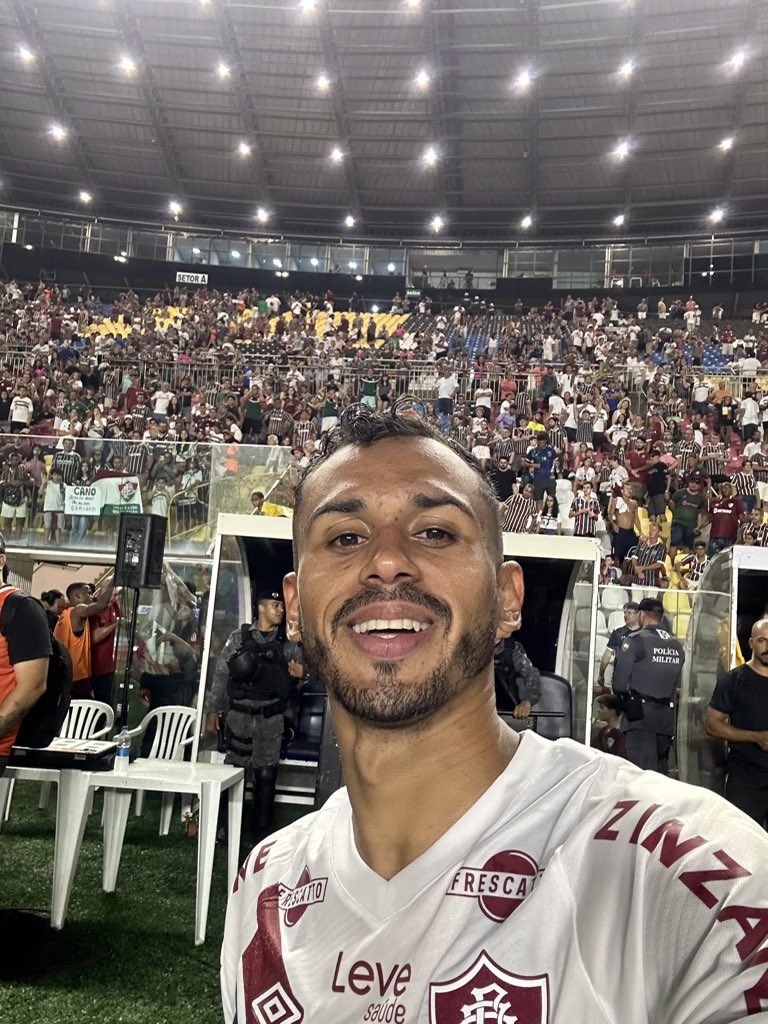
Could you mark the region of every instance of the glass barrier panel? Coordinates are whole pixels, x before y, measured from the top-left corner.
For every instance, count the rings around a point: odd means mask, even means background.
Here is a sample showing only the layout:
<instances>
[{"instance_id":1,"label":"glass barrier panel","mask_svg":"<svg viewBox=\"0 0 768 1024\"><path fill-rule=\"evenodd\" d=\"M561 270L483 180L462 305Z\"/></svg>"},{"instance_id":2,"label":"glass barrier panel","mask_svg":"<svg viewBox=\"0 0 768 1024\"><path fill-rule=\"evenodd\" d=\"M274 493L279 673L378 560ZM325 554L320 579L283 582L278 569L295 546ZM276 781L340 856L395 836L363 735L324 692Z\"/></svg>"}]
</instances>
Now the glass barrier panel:
<instances>
[{"instance_id":1,"label":"glass barrier panel","mask_svg":"<svg viewBox=\"0 0 768 1024\"><path fill-rule=\"evenodd\" d=\"M573 738L582 743L587 742L586 729L587 707L591 699L589 691L589 667L591 640L591 620L594 589L593 582L594 566L592 562L583 562L575 567L575 581L571 594L571 613L566 617L565 660L562 673L571 681L573 709Z\"/></svg>"},{"instance_id":2,"label":"glass barrier panel","mask_svg":"<svg viewBox=\"0 0 768 1024\"><path fill-rule=\"evenodd\" d=\"M167 518L166 554L205 555L215 535L219 512L288 516L292 515L293 491L300 465L288 446L130 439L89 436L76 438L21 434L0 435L0 529L9 545L43 550L58 547L114 555L121 512L151 513ZM148 429L154 437L160 433L153 423ZM263 504L255 495L263 495Z\"/></svg>"}]
</instances>

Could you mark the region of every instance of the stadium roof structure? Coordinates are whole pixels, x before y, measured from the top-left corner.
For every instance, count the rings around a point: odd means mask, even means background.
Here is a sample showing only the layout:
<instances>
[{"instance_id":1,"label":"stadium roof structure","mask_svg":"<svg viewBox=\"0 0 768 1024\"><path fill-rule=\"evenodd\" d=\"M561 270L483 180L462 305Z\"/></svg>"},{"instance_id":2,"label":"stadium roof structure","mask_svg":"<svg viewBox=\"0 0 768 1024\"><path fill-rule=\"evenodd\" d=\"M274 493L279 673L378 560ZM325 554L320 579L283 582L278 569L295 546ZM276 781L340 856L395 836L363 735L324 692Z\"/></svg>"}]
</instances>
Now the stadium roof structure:
<instances>
[{"instance_id":1,"label":"stadium roof structure","mask_svg":"<svg viewBox=\"0 0 768 1024\"><path fill-rule=\"evenodd\" d=\"M313 237L511 242L539 238L701 233L717 222L719 231L768 228L768 4L763 0L42 0L0 0L0 200L5 204L151 223Z\"/></svg>"}]
</instances>

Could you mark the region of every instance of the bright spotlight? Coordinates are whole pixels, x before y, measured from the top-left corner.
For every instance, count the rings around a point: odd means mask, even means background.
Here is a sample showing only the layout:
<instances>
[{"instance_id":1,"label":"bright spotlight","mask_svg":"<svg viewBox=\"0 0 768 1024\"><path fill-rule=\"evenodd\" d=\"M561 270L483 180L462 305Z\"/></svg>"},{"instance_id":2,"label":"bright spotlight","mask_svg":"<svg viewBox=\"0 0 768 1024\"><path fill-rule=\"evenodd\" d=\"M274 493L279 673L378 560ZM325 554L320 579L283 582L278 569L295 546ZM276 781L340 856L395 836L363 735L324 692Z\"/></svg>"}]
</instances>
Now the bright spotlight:
<instances>
[{"instance_id":1,"label":"bright spotlight","mask_svg":"<svg viewBox=\"0 0 768 1024\"><path fill-rule=\"evenodd\" d=\"M415 78L415 84L418 88L423 89L427 88L429 86L431 79L430 75L426 68L421 68L418 72Z\"/></svg>"},{"instance_id":2,"label":"bright spotlight","mask_svg":"<svg viewBox=\"0 0 768 1024\"><path fill-rule=\"evenodd\" d=\"M310 263L313 268L317 268L319 265L319 260L315 257L310 258Z\"/></svg>"},{"instance_id":3,"label":"bright spotlight","mask_svg":"<svg viewBox=\"0 0 768 1024\"><path fill-rule=\"evenodd\" d=\"M25 63L32 63L35 59L35 54L26 46L22 44L19 46L18 53L19 58Z\"/></svg>"},{"instance_id":4,"label":"bright spotlight","mask_svg":"<svg viewBox=\"0 0 768 1024\"><path fill-rule=\"evenodd\" d=\"M387 266L387 271L391 274L395 273L396 268L394 263L390 262Z\"/></svg>"},{"instance_id":5,"label":"bright spotlight","mask_svg":"<svg viewBox=\"0 0 768 1024\"><path fill-rule=\"evenodd\" d=\"M735 51L731 57L729 62L733 68L737 70L742 68L745 64L747 59L747 53L742 49Z\"/></svg>"},{"instance_id":6,"label":"bright spotlight","mask_svg":"<svg viewBox=\"0 0 768 1024\"><path fill-rule=\"evenodd\" d=\"M175 200L171 200L169 203L169 210L172 215L177 218L183 211L183 206L179 202Z\"/></svg>"},{"instance_id":7,"label":"bright spotlight","mask_svg":"<svg viewBox=\"0 0 768 1024\"><path fill-rule=\"evenodd\" d=\"M529 215L525 215L522 219L520 223L521 228L525 230L529 229L533 223L533 218Z\"/></svg>"},{"instance_id":8,"label":"bright spotlight","mask_svg":"<svg viewBox=\"0 0 768 1024\"><path fill-rule=\"evenodd\" d=\"M330 81L329 77L325 73L321 73L318 77L316 81L316 86L319 91L323 92L327 91L330 87Z\"/></svg>"},{"instance_id":9,"label":"bright spotlight","mask_svg":"<svg viewBox=\"0 0 768 1024\"><path fill-rule=\"evenodd\" d=\"M726 152L732 149L735 141L733 137L725 137L719 144L719 148L722 152Z\"/></svg>"},{"instance_id":10,"label":"bright spotlight","mask_svg":"<svg viewBox=\"0 0 768 1024\"><path fill-rule=\"evenodd\" d=\"M438 159L438 155L437 151L433 146L429 146L425 151L422 158L423 162L426 166L434 166Z\"/></svg>"},{"instance_id":11,"label":"bright spotlight","mask_svg":"<svg viewBox=\"0 0 768 1024\"><path fill-rule=\"evenodd\" d=\"M437 215L431 220L431 227L434 232L437 233L441 231L444 225L444 221L442 217Z\"/></svg>"},{"instance_id":12,"label":"bright spotlight","mask_svg":"<svg viewBox=\"0 0 768 1024\"><path fill-rule=\"evenodd\" d=\"M617 227L623 226L625 222L625 215L622 213L618 213L613 219L613 225Z\"/></svg>"},{"instance_id":13,"label":"bright spotlight","mask_svg":"<svg viewBox=\"0 0 768 1024\"><path fill-rule=\"evenodd\" d=\"M630 150L630 145L628 141L624 140L617 144L617 145L613 151L613 155L615 159L621 161L628 157Z\"/></svg>"},{"instance_id":14,"label":"bright spotlight","mask_svg":"<svg viewBox=\"0 0 768 1024\"><path fill-rule=\"evenodd\" d=\"M358 266L357 262L351 260L348 264L349 269L352 270L357 270Z\"/></svg>"},{"instance_id":15,"label":"bright spotlight","mask_svg":"<svg viewBox=\"0 0 768 1024\"><path fill-rule=\"evenodd\" d=\"M337 146L332 149L330 155L331 162L338 163L342 162L344 154L342 150Z\"/></svg>"},{"instance_id":16,"label":"bright spotlight","mask_svg":"<svg viewBox=\"0 0 768 1024\"><path fill-rule=\"evenodd\" d=\"M371 308L371 312L376 315L379 311L379 307L378 305L374 305Z\"/></svg>"},{"instance_id":17,"label":"bright spotlight","mask_svg":"<svg viewBox=\"0 0 768 1024\"><path fill-rule=\"evenodd\" d=\"M627 60L618 68L618 75L623 78L628 79L630 78L634 71L634 64L631 60Z\"/></svg>"},{"instance_id":18,"label":"bright spotlight","mask_svg":"<svg viewBox=\"0 0 768 1024\"><path fill-rule=\"evenodd\" d=\"M515 87L519 90L524 91L528 89L532 82L532 77L531 72L527 69L525 69L520 72L515 80Z\"/></svg>"},{"instance_id":19,"label":"bright spotlight","mask_svg":"<svg viewBox=\"0 0 768 1024\"><path fill-rule=\"evenodd\" d=\"M281 269L282 267L282 260L276 257L272 260L274 266L277 268Z\"/></svg>"},{"instance_id":20,"label":"bright spotlight","mask_svg":"<svg viewBox=\"0 0 768 1024\"><path fill-rule=\"evenodd\" d=\"M120 59L118 66L125 74L132 74L136 71L137 65L130 55L124 54Z\"/></svg>"},{"instance_id":21,"label":"bright spotlight","mask_svg":"<svg viewBox=\"0 0 768 1024\"><path fill-rule=\"evenodd\" d=\"M252 150L250 145L245 141L241 141L238 146L238 150L237 151L240 157L244 158L250 155Z\"/></svg>"},{"instance_id":22,"label":"bright spotlight","mask_svg":"<svg viewBox=\"0 0 768 1024\"><path fill-rule=\"evenodd\" d=\"M302 11L306 12L310 12L315 10L316 6L316 0L301 0L301 7Z\"/></svg>"},{"instance_id":23,"label":"bright spotlight","mask_svg":"<svg viewBox=\"0 0 768 1024\"><path fill-rule=\"evenodd\" d=\"M123 264L127 262L127 258L124 255L120 254L121 255L116 255L113 257L114 261L119 263L123 263Z\"/></svg>"},{"instance_id":24,"label":"bright spotlight","mask_svg":"<svg viewBox=\"0 0 768 1024\"><path fill-rule=\"evenodd\" d=\"M416 9L420 7L421 0L406 0L406 6L412 9Z\"/></svg>"},{"instance_id":25,"label":"bright spotlight","mask_svg":"<svg viewBox=\"0 0 768 1024\"><path fill-rule=\"evenodd\" d=\"M200 255L201 251L199 247L193 247L192 251L193 255Z\"/></svg>"},{"instance_id":26,"label":"bright spotlight","mask_svg":"<svg viewBox=\"0 0 768 1024\"><path fill-rule=\"evenodd\" d=\"M709 221L714 224L720 223L724 219L725 213L724 209L721 207L715 207L709 215Z\"/></svg>"},{"instance_id":27,"label":"bright spotlight","mask_svg":"<svg viewBox=\"0 0 768 1024\"><path fill-rule=\"evenodd\" d=\"M93 197L91 193L85 190L81 190L79 193L79 201L85 204L91 204Z\"/></svg>"},{"instance_id":28,"label":"bright spotlight","mask_svg":"<svg viewBox=\"0 0 768 1024\"><path fill-rule=\"evenodd\" d=\"M358 282L362 282L363 280L363 276L359 274L357 276L356 274L355 280Z\"/></svg>"},{"instance_id":29,"label":"bright spotlight","mask_svg":"<svg viewBox=\"0 0 768 1024\"><path fill-rule=\"evenodd\" d=\"M261 223L266 223L269 219L269 213L264 207L259 207L257 210L255 215L257 220Z\"/></svg>"},{"instance_id":30,"label":"bright spotlight","mask_svg":"<svg viewBox=\"0 0 768 1024\"><path fill-rule=\"evenodd\" d=\"M240 251L234 249L230 251L230 257L233 259L238 259L242 256L241 255Z\"/></svg>"},{"instance_id":31,"label":"bright spotlight","mask_svg":"<svg viewBox=\"0 0 768 1024\"><path fill-rule=\"evenodd\" d=\"M356 222L355 218L350 214L345 217L345 226L348 228L353 228Z\"/></svg>"},{"instance_id":32,"label":"bright spotlight","mask_svg":"<svg viewBox=\"0 0 768 1024\"><path fill-rule=\"evenodd\" d=\"M224 62L222 61L218 63L216 69L216 73L220 79L227 79L230 75L230 67Z\"/></svg>"},{"instance_id":33,"label":"bright spotlight","mask_svg":"<svg viewBox=\"0 0 768 1024\"><path fill-rule=\"evenodd\" d=\"M54 140L58 142L62 141L68 136L68 130L58 123L52 123L49 128L49 133Z\"/></svg>"}]
</instances>

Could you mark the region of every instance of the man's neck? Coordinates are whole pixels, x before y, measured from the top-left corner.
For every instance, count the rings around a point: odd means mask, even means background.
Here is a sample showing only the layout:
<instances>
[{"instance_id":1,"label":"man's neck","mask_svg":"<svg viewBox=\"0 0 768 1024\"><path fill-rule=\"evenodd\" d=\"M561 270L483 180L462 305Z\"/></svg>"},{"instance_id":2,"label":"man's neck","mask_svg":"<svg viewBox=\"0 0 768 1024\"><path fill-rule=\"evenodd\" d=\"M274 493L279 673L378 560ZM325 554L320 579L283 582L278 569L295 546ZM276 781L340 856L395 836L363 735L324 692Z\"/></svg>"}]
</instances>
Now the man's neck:
<instances>
[{"instance_id":1,"label":"man's neck","mask_svg":"<svg viewBox=\"0 0 768 1024\"><path fill-rule=\"evenodd\" d=\"M746 664L754 673L768 679L768 665L762 664L754 655Z\"/></svg>"},{"instance_id":2,"label":"man's neck","mask_svg":"<svg viewBox=\"0 0 768 1024\"><path fill-rule=\"evenodd\" d=\"M431 847L480 797L506 768L518 747L519 737L497 717L493 689L483 682L463 694L421 728L397 730L376 730L358 723L332 701L334 719L354 821L355 843L361 857L381 878L390 879Z\"/></svg>"}]
</instances>

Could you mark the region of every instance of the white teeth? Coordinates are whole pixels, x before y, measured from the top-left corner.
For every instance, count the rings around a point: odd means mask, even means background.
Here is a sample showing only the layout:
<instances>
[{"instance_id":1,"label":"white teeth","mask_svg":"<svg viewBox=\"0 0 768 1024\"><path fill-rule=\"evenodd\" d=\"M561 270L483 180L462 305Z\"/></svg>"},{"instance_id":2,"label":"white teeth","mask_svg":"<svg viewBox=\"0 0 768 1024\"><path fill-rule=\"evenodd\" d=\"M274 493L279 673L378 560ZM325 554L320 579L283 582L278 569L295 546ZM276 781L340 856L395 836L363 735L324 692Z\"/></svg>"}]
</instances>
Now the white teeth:
<instances>
[{"instance_id":1,"label":"white teeth","mask_svg":"<svg viewBox=\"0 0 768 1024\"><path fill-rule=\"evenodd\" d=\"M428 628L430 623L409 619L386 620L378 619L355 624L352 628L357 634L362 634L374 631L379 632L402 631L403 630L417 632Z\"/></svg>"}]
</instances>

